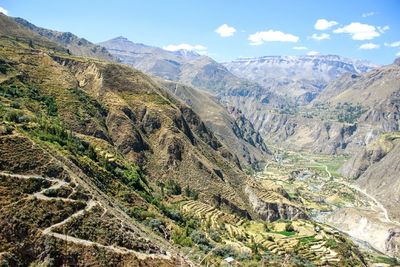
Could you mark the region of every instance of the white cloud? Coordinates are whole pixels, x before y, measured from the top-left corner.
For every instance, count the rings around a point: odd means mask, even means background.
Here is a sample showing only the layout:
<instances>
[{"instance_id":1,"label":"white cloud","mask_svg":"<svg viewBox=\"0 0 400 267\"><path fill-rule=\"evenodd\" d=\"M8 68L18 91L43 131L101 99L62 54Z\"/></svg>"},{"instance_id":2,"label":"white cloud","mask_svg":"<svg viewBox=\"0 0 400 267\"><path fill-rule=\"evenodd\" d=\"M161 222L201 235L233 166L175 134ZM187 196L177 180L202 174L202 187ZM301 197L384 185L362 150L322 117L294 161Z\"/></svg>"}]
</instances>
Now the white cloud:
<instances>
[{"instance_id":1,"label":"white cloud","mask_svg":"<svg viewBox=\"0 0 400 267\"><path fill-rule=\"evenodd\" d=\"M251 45L260 45L264 43L265 42L294 42L296 43L299 39L299 37L291 34L280 32L282 31L269 30L267 31L257 32L253 34L249 35L248 40L249 40Z\"/></svg>"},{"instance_id":2,"label":"white cloud","mask_svg":"<svg viewBox=\"0 0 400 267\"><path fill-rule=\"evenodd\" d=\"M326 30L338 24L338 22L334 21L329 21L325 19L318 19L315 24L314 27L316 30Z\"/></svg>"},{"instance_id":3,"label":"white cloud","mask_svg":"<svg viewBox=\"0 0 400 267\"><path fill-rule=\"evenodd\" d=\"M311 51L306 54L310 56L315 56L321 54L319 52L315 51Z\"/></svg>"},{"instance_id":4,"label":"white cloud","mask_svg":"<svg viewBox=\"0 0 400 267\"><path fill-rule=\"evenodd\" d=\"M390 47L400 47L400 41L395 41L397 42L388 43L384 43L385 46Z\"/></svg>"},{"instance_id":5,"label":"white cloud","mask_svg":"<svg viewBox=\"0 0 400 267\"><path fill-rule=\"evenodd\" d=\"M390 29L391 28L387 25L386 25L382 27L380 26L377 27L377 28L380 33L383 33Z\"/></svg>"},{"instance_id":6,"label":"white cloud","mask_svg":"<svg viewBox=\"0 0 400 267\"><path fill-rule=\"evenodd\" d=\"M317 40L317 41L330 39L330 35L326 33L318 34L314 33L311 37L312 39Z\"/></svg>"},{"instance_id":7,"label":"white cloud","mask_svg":"<svg viewBox=\"0 0 400 267\"><path fill-rule=\"evenodd\" d=\"M395 54L397 55L395 56L400 56L400 52L399 52Z\"/></svg>"},{"instance_id":8,"label":"white cloud","mask_svg":"<svg viewBox=\"0 0 400 267\"><path fill-rule=\"evenodd\" d=\"M376 13L372 11L371 12L363 13L362 16L364 18L375 15Z\"/></svg>"},{"instance_id":9,"label":"white cloud","mask_svg":"<svg viewBox=\"0 0 400 267\"><path fill-rule=\"evenodd\" d=\"M308 50L308 48L304 46L296 46L292 48L295 50Z\"/></svg>"},{"instance_id":10,"label":"white cloud","mask_svg":"<svg viewBox=\"0 0 400 267\"><path fill-rule=\"evenodd\" d=\"M175 44L168 45L163 47L164 50L171 51L184 50L195 51L199 53L203 53L206 52L207 49L208 48L202 45L192 45L183 43L181 44L173 45Z\"/></svg>"},{"instance_id":11,"label":"white cloud","mask_svg":"<svg viewBox=\"0 0 400 267\"><path fill-rule=\"evenodd\" d=\"M0 7L0 13L3 13L4 15L8 15L8 11L2 7Z\"/></svg>"},{"instance_id":12,"label":"white cloud","mask_svg":"<svg viewBox=\"0 0 400 267\"><path fill-rule=\"evenodd\" d=\"M230 26L226 24L224 24L220 26L214 31L217 33L222 37L228 37L233 36L236 31L236 29L235 28Z\"/></svg>"},{"instance_id":13,"label":"white cloud","mask_svg":"<svg viewBox=\"0 0 400 267\"><path fill-rule=\"evenodd\" d=\"M359 48L360 49L367 50L376 49L380 47L380 45L372 43L364 43L366 44L362 44Z\"/></svg>"},{"instance_id":14,"label":"white cloud","mask_svg":"<svg viewBox=\"0 0 400 267\"><path fill-rule=\"evenodd\" d=\"M372 25L364 24L358 22L354 22L350 24L340 28L334 30L333 32L336 33L345 33L350 34L352 39L355 40L370 40L376 37L380 36L380 33L378 32L376 27Z\"/></svg>"}]
</instances>

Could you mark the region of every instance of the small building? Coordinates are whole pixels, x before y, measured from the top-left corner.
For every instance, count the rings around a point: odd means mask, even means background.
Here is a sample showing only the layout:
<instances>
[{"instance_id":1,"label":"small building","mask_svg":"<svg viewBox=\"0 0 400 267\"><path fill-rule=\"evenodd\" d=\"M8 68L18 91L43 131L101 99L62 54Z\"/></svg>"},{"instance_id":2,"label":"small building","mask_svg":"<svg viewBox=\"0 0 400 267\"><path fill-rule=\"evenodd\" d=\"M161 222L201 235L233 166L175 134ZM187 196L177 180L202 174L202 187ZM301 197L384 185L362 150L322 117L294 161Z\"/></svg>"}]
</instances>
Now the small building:
<instances>
[{"instance_id":1,"label":"small building","mask_svg":"<svg viewBox=\"0 0 400 267\"><path fill-rule=\"evenodd\" d=\"M231 256L229 257L225 258L222 263L221 266L237 266L237 264L236 260L232 257Z\"/></svg>"}]
</instances>

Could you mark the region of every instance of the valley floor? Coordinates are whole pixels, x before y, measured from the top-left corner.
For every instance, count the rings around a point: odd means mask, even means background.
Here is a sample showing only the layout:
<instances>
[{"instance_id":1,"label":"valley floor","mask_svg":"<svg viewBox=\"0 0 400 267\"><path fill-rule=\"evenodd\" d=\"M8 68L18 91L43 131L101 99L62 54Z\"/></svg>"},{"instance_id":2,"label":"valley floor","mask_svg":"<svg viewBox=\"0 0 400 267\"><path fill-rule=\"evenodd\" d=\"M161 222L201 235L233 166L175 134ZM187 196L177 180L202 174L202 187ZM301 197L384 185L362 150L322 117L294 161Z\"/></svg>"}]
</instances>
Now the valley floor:
<instances>
[{"instance_id":1,"label":"valley floor","mask_svg":"<svg viewBox=\"0 0 400 267\"><path fill-rule=\"evenodd\" d=\"M275 158L266 165L263 171L255 174L254 178L267 188L280 187L288 192L290 198L301 202L307 209L313 220L326 224L351 236L354 241L371 252L375 253L379 252L398 257L398 252L388 249L391 245L390 235L393 229L398 229L400 223L390 218L388 211L380 201L356 185L351 180L339 175L338 170L347 158L342 156L315 155L304 152L286 151L275 149Z\"/></svg>"}]
</instances>

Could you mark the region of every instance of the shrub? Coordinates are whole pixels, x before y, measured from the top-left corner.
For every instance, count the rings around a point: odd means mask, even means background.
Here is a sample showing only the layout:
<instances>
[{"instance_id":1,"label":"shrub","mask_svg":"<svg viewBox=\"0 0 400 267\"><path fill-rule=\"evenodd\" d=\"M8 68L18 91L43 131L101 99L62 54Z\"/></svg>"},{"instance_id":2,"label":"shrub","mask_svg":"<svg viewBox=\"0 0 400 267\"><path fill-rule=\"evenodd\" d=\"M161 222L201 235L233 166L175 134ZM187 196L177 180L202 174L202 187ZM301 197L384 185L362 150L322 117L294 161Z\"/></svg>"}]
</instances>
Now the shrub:
<instances>
[{"instance_id":1,"label":"shrub","mask_svg":"<svg viewBox=\"0 0 400 267\"><path fill-rule=\"evenodd\" d=\"M14 85L12 85L8 87L0 87L0 95L4 96L8 98L12 98L21 97L24 95L22 91L16 86Z\"/></svg>"},{"instance_id":2,"label":"shrub","mask_svg":"<svg viewBox=\"0 0 400 267\"><path fill-rule=\"evenodd\" d=\"M205 235L202 231L195 230L190 234L190 238L191 238L193 242L199 245L211 246L211 243L210 245L209 241Z\"/></svg>"},{"instance_id":3,"label":"shrub","mask_svg":"<svg viewBox=\"0 0 400 267\"><path fill-rule=\"evenodd\" d=\"M132 167L129 169L124 171L123 174L123 182L127 185L135 189L140 190L144 190L144 189L141 183L141 176L137 168L133 167Z\"/></svg>"},{"instance_id":4,"label":"shrub","mask_svg":"<svg viewBox=\"0 0 400 267\"><path fill-rule=\"evenodd\" d=\"M177 229L172 232L171 238L175 244L177 244L185 247L189 247L193 246L193 243L190 237L187 236L187 231L185 230Z\"/></svg>"},{"instance_id":5,"label":"shrub","mask_svg":"<svg viewBox=\"0 0 400 267\"><path fill-rule=\"evenodd\" d=\"M167 208L166 207L162 205L165 208L161 210L167 217L177 222L184 222L184 219L182 215L179 210Z\"/></svg>"},{"instance_id":6,"label":"shrub","mask_svg":"<svg viewBox=\"0 0 400 267\"><path fill-rule=\"evenodd\" d=\"M155 214L153 212L149 211L146 209L138 207L133 207L135 208L130 208L127 212L130 217L133 217L140 221L143 221L150 218L155 218Z\"/></svg>"},{"instance_id":7,"label":"shrub","mask_svg":"<svg viewBox=\"0 0 400 267\"><path fill-rule=\"evenodd\" d=\"M199 195L197 191L193 189L192 189L188 186L186 186L184 190L185 194L186 197L191 198L194 200L197 200L198 199L198 195Z\"/></svg>"},{"instance_id":8,"label":"shrub","mask_svg":"<svg viewBox=\"0 0 400 267\"><path fill-rule=\"evenodd\" d=\"M61 187L57 189L47 189L43 194L48 197L57 197L66 198L72 193L72 189L68 187L64 186Z\"/></svg>"},{"instance_id":9,"label":"shrub","mask_svg":"<svg viewBox=\"0 0 400 267\"><path fill-rule=\"evenodd\" d=\"M215 230L211 229L209 231L209 235L212 240L216 242L221 242L222 240L219 232Z\"/></svg>"},{"instance_id":10,"label":"shrub","mask_svg":"<svg viewBox=\"0 0 400 267\"><path fill-rule=\"evenodd\" d=\"M20 103L17 101L13 101L10 106L11 107L15 109L19 109L20 107Z\"/></svg>"},{"instance_id":11,"label":"shrub","mask_svg":"<svg viewBox=\"0 0 400 267\"><path fill-rule=\"evenodd\" d=\"M23 112L18 110L9 110L5 115L5 120L17 123L20 123L29 121L29 118L25 116Z\"/></svg>"},{"instance_id":12,"label":"shrub","mask_svg":"<svg viewBox=\"0 0 400 267\"><path fill-rule=\"evenodd\" d=\"M156 229L162 226L163 224L163 222L158 219L151 219L148 224L152 229Z\"/></svg>"},{"instance_id":13,"label":"shrub","mask_svg":"<svg viewBox=\"0 0 400 267\"><path fill-rule=\"evenodd\" d=\"M58 110L55 98L51 96L44 96L42 99L43 102L47 108L47 111L48 115L53 116L57 116Z\"/></svg>"},{"instance_id":14,"label":"shrub","mask_svg":"<svg viewBox=\"0 0 400 267\"><path fill-rule=\"evenodd\" d=\"M230 256L233 257L235 256L235 253L234 249L230 246L222 246L218 247L213 250L213 254L220 257L225 258Z\"/></svg>"},{"instance_id":15,"label":"shrub","mask_svg":"<svg viewBox=\"0 0 400 267\"><path fill-rule=\"evenodd\" d=\"M172 180L168 180L167 184L166 185L167 193L171 195L180 195L182 192L181 186L176 181Z\"/></svg>"}]
</instances>

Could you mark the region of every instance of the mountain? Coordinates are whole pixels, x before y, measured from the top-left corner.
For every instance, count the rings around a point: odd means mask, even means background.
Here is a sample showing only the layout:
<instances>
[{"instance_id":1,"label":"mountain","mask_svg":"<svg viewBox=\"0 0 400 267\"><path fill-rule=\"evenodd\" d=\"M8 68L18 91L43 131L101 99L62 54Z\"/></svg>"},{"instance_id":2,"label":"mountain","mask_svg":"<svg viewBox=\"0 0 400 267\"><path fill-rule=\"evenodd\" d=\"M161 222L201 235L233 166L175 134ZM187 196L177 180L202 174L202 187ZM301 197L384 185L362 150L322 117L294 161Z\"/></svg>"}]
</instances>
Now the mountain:
<instances>
[{"instance_id":1,"label":"mountain","mask_svg":"<svg viewBox=\"0 0 400 267\"><path fill-rule=\"evenodd\" d=\"M388 131L397 131L399 126L399 106L398 102L399 74L400 67L392 63L391 65L383 66L366 73L358 74L347 73L329 83L321 93L308 105L299 105L285 104L273 106L277 101L269 98L258 98L254 96L237 96L226 99L225 103L238 107L253 124L255 129L260 132L265 139L281 145L297 149L306 149L314 152L331 154L340 153L353 153L375 139L381 133Z\"/></svg>"},{"instance_id":2,"label":"mountain","mask_svg":"<svg viewBox=\"0 0 400 267\"><path fill-rule=\"evenodd\" d=\"M329 215L326 222L350 234L355 237L368 242L376 249L383 251L394 257L400 257L399 245L400 243L400 213L398 208L400 203L400 182L398 174L400 170L400 164L399 160L400 150L400 136L399 132L385 132L372 142L353 155L340 169L341 174L354 180L355 187L370 195L375 202L376 208L372 210L365 209L341 208Z\"/></svg>"},{"instance_id":3,"label":"mountain","mask_svg":"<svg viewBox=\"0 0 400 267\"><path fill-rule=\"evenodd\" d=\"M243 88L250 88L253 90L260 86L237 77L227 70L224 66L207 56L198 54L194 52L190 52L181 50L177 51L169 51L156 47L149 46L142 44L135 43L124 37L118 37L98 44L104 47L112 54L124 63L146 72L167 80L176 81L199 88L214 93L226 92L230 90L235 90Z\"/></svg>"},{"instance_id":4,"label":"mountain","mask_svg":"<svg viewBox=\"0 0 400 267\"><path fill-rule=\"evenodd\" d=\"M39 27L21 18L14 18L14 21L21 25L21 26L34 32L45 38L66 48L71 54L78 56L84 56L96 58L106 60L115 61L116 59L103 47L94 44L90 42L83 38L80 38L73 34L69 32L60 32Z\"/></svg>"},{"instance_id":5,"label":"mountain","mask_svg":"<svg viewBox=\"0 0 400 267\"><path fill-rule=\"evenodd\" d=\"M221 94L229 94L235 90L242 90L245 88L250 91L258 87L237 78L216 62L209 57L200 55L196 52L184 50L172 51L168 51L160 48L134 43L123 37L118 37L100 44L108 49L115 57L119 58L122 62L146 72L167 80L172 82L160 80L160 83L164 84L167 89L194 109L212 130L233 149L238 156L243 166L251 165L257 168L261 167L265 158L269 153L268 149L261 137L254 129L253 125L242 114L238 116L231 114L216 101L213 96L203 91ZM202 92L190 87L192 86L203 89Z\"/></svg>"},{"instance_id":6,"label":"mountain","mask_svg":"<svg viewBox=\"0 0 400 267\"><path fill-rule=\"evenodd\" d=\"M349 102L355 105L360 104L368 108L389 107L391 102L390 100L399 85L400 70L399 65L391 64L373 70L367 73L359 75L351 74L344 75L330 84L326 88L317 98L313 103L328 103L333 106L339 103Z\"/></svg>"},{"instance_id":7,"label":"mountain","mask_svg":"<svg viewBox=\"0 0 400 267\"><path fill-rule=\"evenodd\" d=\"M398 221L400 220L400 213L398 208L397 208L400 202L399 195L400 197L400 181L398 178L398 173L400 169L400 166L398 158L400 151L400 137L399 132L388 132L379 136L379 138L362 149L351 158L341 169L342 174L348 177L353 178L358 185L369 193L373 195L382 202L388 211L388 216Z\"/></svg>"},{"instance_id":8,"label":"mountain","mask_svg":"<svg viewBox=\"0 0 400 267\"><path fill-rule=\"evenodd\" d=\"M160 84L180 99L181 99L194 110L219 139L223 141L238 157L243 167L251 166L255 169L261 169L267 158L272 155L260 134L254 128L251 122L239 111L234 109L226 109L209 93L175 82L160 80Z\"/></svg>"},{"instance_id":9,"label":"mountain","mask_svg":"<svg viewBox=\"0 0 400 267\"><path fill-rule=\"evenodd\" d=\"M15 20L7 16L0 12L0 29L1 29L0 33L2 38L8 38L11 43L13 40L18 41L23 41L29 45L33 48L35 46L51 48L54 51L61 51L67 53L68 51L61 45L55 43L49 40L19 24L16 23Z\"/></svg>"},{"instance_id":10,"label":"mountain","mask_svg":"<svg viewBox=\"0 0 400 267\"><path fill-rule=\"evenodd\" d=\"M239 259L244 252L244 263L261 265L262 257L267 251L275 256L266 259L273 266L279 266L283 260L300 266L310 262L317 265L357 266L365 264L364 254L349 238L330 227L310 220L307 206L297 198L290 195L278 184L265 185L239 168L236 152L229 138L240 138L240 145L254 143L253 149L266 149L261 138L238 109L230 108L225 112L209 97L210 111L224 115L225 122L219 133L206 125L217 128L219 119L214 122L204 122L198 114L175 94L185 97L197 91L175 83L164 83L128 66L108 61L70 55L66 49L42 36L28 30L10 18L1 15L0 23L9 27L0 29L0 115L0 186L2 211L0 215L0 263L7 266L51 265L56 266L67 265L156 266L189 266L201 263L219 265L230 254ZM234 128L223 138L218 135L230 124ZM174 87L181 93L172 94Z\"/></svg>"},{"instance_id":11,"label":"mountain","mask_svg":"<svg viewBox=\"0 0 400 267\"><path fill-rule=\"evenodd\" d=\"M346 73L350 73L357 74L367 72L378 66L365 61L348 59L333 55L317 55L315 56L267 56L256 58L243 58L224 63L223 64L228 70L239 77L247 79L258 83L268 90L292 99L296 102L301 103L307 103L314 99L326 86L331 81Z\"/></svg>"},{"instance_id":12,"label":"mountain","mask_svg":"<svg viewBox=\"0 0 400 267\"><path fill-rule=\"evenodd\" d=\"M326 91L320 95L317 101L328 103L333 106L346 101L354 106L359 105L363 107L363 113L359 115L358 122L360 130L354 132L356 135L362 133L360 140L365 146L361 147L341 169L342 174L348 177L355 179L357 184L368 192L381 200L384 205L388 210L388 214L398 220L400 215L397 210L399 181L397 177L398 162L397 158L399 153L398 148L398 132L400 129L400 66L394 63L377 69L365 74L355 77L343 77L337 82L327 87ZM336 86L339 84L345 84L345 87Z\"/></svg>"}]
</instances>

